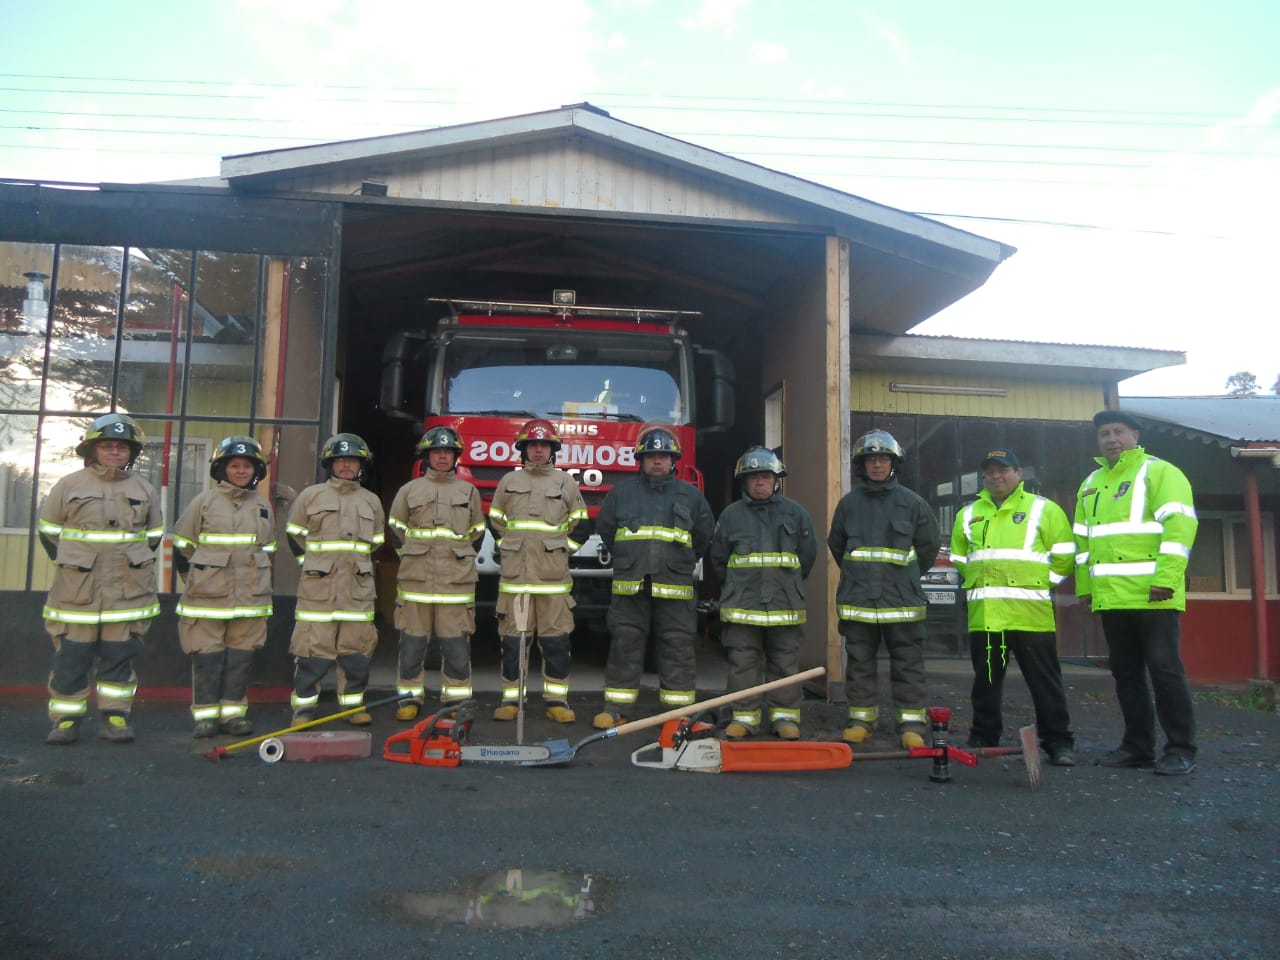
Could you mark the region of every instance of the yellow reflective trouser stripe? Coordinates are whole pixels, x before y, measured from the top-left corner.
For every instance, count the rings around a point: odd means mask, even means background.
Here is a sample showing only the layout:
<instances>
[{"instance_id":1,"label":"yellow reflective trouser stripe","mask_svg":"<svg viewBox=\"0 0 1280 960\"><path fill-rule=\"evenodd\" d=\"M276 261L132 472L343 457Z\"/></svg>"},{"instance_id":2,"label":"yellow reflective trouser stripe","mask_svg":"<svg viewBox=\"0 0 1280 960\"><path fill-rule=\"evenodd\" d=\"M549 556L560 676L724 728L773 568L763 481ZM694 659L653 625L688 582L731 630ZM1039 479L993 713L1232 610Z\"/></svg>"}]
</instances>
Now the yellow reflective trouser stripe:
<instances>
[{"instance_id":1,"label":"yellow reflective trouser stripe","mask_svg":"<svg viewBox=\"0 0 1280 960\"><path fill-rule=\"evenodd\" d=\"M273 611L272 605L256 606L241 606L225 608L213 607L202 607L180 602L175 611L177 615L197 619L231 620L229 619L266 617L271 615Z\"/></svg>"},{"instance_id":2,"label":"yellow reflective trouser stripe","mask_svg":"<svg viewBox=\"0 0 1280 960\"><path fill-rule=\"evenodd\" d=\"M849 552L844 555L845 560L856 562L882 562L903 567L916 559L916 552L914 547L906 551L894 550L882 547L861 547Z\"/></svg>"},{"instance_id":3,"label":"yellow reflective trouser stripe","mask_svg":"<svg viewBox=\"0 0 1280 960\"><path fill-rule=\"evenodd\" d=\"M474 593L462 594L448 594L422 593L400 589L397 589L397 598L403 601L426 604L473 604L475 597Z\"/></svg>"},{"instance_id":4,"label":"yellow reflective trouser stripe","mask_svg":"<svg viewBox=\"0 0 1280 960\"><path fill-rule=\"evenodd\" d=\"M651 586L651 595L656 598L663 599L692 599L694 595L692 586L663 584L654 582Z\"/></svg>"},{"instance_id":5,"label":"yellow reflective trouser stripe","mask_svg":"<svg viewBox=\"0 0 1280 960\"><path fill-rule=\"evenodd\" d=\"M499 592L507 594L520 594L551 595L568 594L572 592L572 584L535 584L502 582L499 586Z\"/></svg>"},{"instance_id":6,"label":"yellow reflective trouser stripe","mask_svg":"<svg viewBox=\"0 0 1280 960\"><path fill-rule=\"evenodd\" d=\"M220 712L221 719L226 720L247 715L247 704L222 704Z\"/></svg>"},{"instance_id":7,"label":"yellow reflective trouser stripe","mask_svg":"<svg viewBox=\"0 0 1280 960\"><path fill-rule=\"evenodd\" d=\"M373 622L376 613L372 610L366 611L347 611L343 610L331 611L315 611L295 610L295 620L299 622Z\"/></svg>"},{"instance_id":8,"label":"yellow reflective trouser stripe","mask_svg":"<svg viewBox=\"0 0 1280 960\"><path fill-rule=\"evenodd\" d=\"M761 711L757 710L753 711L748 711L735 709L732 715L734 721L754 729L759 727L761 719Z\"/></svg>"},{"instance_id":9,"label":"yellow reflective trouser stripe","mask_svg":"<svg viewBox=\"0 0 1280 960\"><path fill-rule=\"evenodd\" d=\"M553 681L545 678L543 683L544 696L558 698L568 697L569 687L566 682Z\"/></svg>"},{"instance_id":10,"label":"yellow reflective trouser stripe","mask_svg":"<svg viewBox=\"0 0 1280 960\"><path fill-rule=\"evenodd\" d=\"M51 713L68 717L86 714L88 709L87 701L66 700L51 698L48 703L48 709Z\"/></svg>"},{"instance_id":11,"label":"yellow reflective trouser stripe","mask_svg":"<svg viewBox=\"0 0 1280 960\"><path fill-rule=\"evenodd\" d=\"M625 705L630 705L637 702L639 690L631 688L616 688L606 687L604 694L604 699L606 703L615 703Z\"/></svg>"},{"instance_id":12,"label":"yellow reflective trouser stripe","mask_svg":"<svg viewBox=\"0 0 1280 960\"><path fill-rule=\"evenodd\" d=\"M660 689L659 694L659 698L661 703L673 706L683 706L691 704L696 701L696 691L681 691Z\"/></svg>"},{"instance_id":13,"label":"yellow reflective trouser stripe","mask_svg":"<svg viewBox=\"0 0 1280 960\"><path fill-rule=\"evenodd\" d=\"M841 604L836 607L840 619L860 622L877 623L910 622L924 620L926 616L926 608L922 607L900 608L870 608L851 605Z\"/></svg>"},{"instance_id":14,"label":"yellow reflective trouser stripe","mask_svg":"<svg viewBox=\"0 0 1280 960\"><path fill-rule=\"evenodd\" d=\"M449 700L467 699L471 697L473 691L470 685L460 685L449 685L442 688L441 694L442 698Z\"/></svg>"},{"instance_id":15,"label":"yellow reflective trouser stripe","mask_svg":"<svg viewBox=\"0 0 1280 960\"><path fill-rule=\"evenodd\" d=\"M658 526L641 526L634 530L627 528L619 529L615 536L615 542L649 540L676 543L686 546L692 546L692 536L690 532L674 528Z\"/></svg>"},{"instance_id":16,"label":"yellow reflective trouser stripe","mask_svg":"<svg viewBox=\"0 0 1280 960\"><path fill-rule=\"evenodd\" d=\"M422 699L425 695L425 687L420 685L416 686L403 684L397 684L397 695L406 698L417 698Z\"/></svg>"},{"instance_id":17,"label":"yellow reflective trouser stripe","mask_svg":"<svg viewBox=\"0 0 1280 960\"><path fill-rule=\"evenodd\" d=\"M410 528L406 526L402 528L406 539L428 540L441 539L460 541L471 539L467 534L460 534L447 527L425 528Z\"/></svg>"},{"instance_id":18,"label":"yellow reflective trouser stripe","mask_svg":"<svg viewBox=\"0 0 1280 960\"><path fill-rule=\"evenodd\" d=\"M771 707L769 711L770 722L788 721L799 723L801 719L801 710L797 708Z\"/></svg>"},{"instance_id":19,"label":"yellow reflective trouser stripe","mask_svg":"<svg viewBox=\"0 0 1280 960\"><path fill-rule=\"evenodd\" d=\"M849 720L869 724L875 723L878 719L879 714L878 710L878 706L860 707L849 706L848 713Z\"/></svg>"},{"instance_id":20,"label":"yellow reflective trouser stripe","mask_svg":"<svg viewBox=\"0 0 1280 960\"><path fill-rule=\"evenodd\" d=\"M143 542L148 539L148 533L144 531L101 531L64 527L60 527L42 522L40 526L41 532L67 540L94 543L120 543Z\"/></svg>"},{"instance_id":21,"label":"yellow reflective trouser stripe","mask_svg":"<svg viewBox=\"0 0 1280 960\"><path fill-rule=\"evenodd\" d=\"M721 608L721 620L727 622L766 627L773 626L781 626L802 624L807 622L807 611L762 611L733 608Z\"/></svg>"},{"instance_id":22,"label":"yellow reflective trouser stripe","mask_svg":"<svg viewBox=\"0 0 1280 960\"><path fill-rule=\"evenodd\" d=\"M291 706L295 711L301 708L305 708L314 706L318 703L319 697L318 693L309 697L305 697L293 692L290 697Z\"/></svg>"},{"instance_id":23,"label":"yellow reflective trouser stripe","mask_svg":"<svg viewBox=\"0 0 1280 960\"><path fill-rule=\"evenodd\" d=\"M215 545L242 545L255 544L258 536L254 533L229 534L206 532L201 532L198 536L198 542L202 544Z\"/></svg>"},{"instance_id":24,"label":"yellow reflective trouser stripe","mask_svg":"<svg viewBox=\"0 0 1280 960\"><path fill-rule=\"evenodd\" d=\"M362 691L358 693L346 693L338 695L338 704L346 708L350 708L363 705L364 699L364 693Z\"/></svg>"},{"instance_id":25,"label":"yellow reflective trouser stripe","mask_svg":"<svg viewBox=\"0 0 1280 960\"><path fill-rule=\"evenodd\" d=\"M652 583L650 589L650 596L659 599L692 599L694 595L693 586ZM643 586L643 580L613 580L612 593L617 596L633 596L639 594Z\"/></svg>"},{"instance_id":26,"label":"yellow reflective trouser stripe","mask_svg":"<svg viewBox=\"0 0 1280 960\"><path fill-rule=\"evenodd\" d=\"M913 724L925 724L927 719L926 710L922 708L921 709L909 710L905 709L897 711L896 716L897 722L900 724L912 723Z\"/></svg>"},{"instance_id":27,"label":"yellow reflective trouser stripe","mask_svg":"<svg viewBox=\"0 0 1280 960\"><path fill-rule=\"evenodd\" d=\"M372 553L373 544L361 541L307 541L306 546L306 552L326 553L331 552L352 552L366 554Z\"/></svg>"},{"instance_id":28,"label":"yellow reflective trouser stripe","mask_svg":"<svg viewBox=\"0 0 1280 960\"><path fill-rule=\"evenodd\" d=\"M780 552L778 553L754 553L730 556L727 564L729 568L800 568L800 562L798 556L793 553Z\"/></svg>"},{"instance_id":29,"label":"yellow reflective trouser stripe","mask_svg":"<svg viewBox=\"0 0 1280 960\"><path fill-rule=\"evenodd\" d=\"M117 623L153 618L160 614L159 603L131 609L87 612L63 610L46 605L42 612L43 619L59 622L82 624Z\"/></svg>"},{"instance_id":30,"label":"yellow reflective trouser stripe","mask_svg":"<svg viewBox=\"0 0 1280 960\"><path fill-rule=\"evenodd\" d=\"M100 681L96 685L97 692L100 697L107 697L117 699L131 699L136 695L137 683L125 684L116 684Z\"/></svg>"},{"instance_id":31,"label":"yellow reflective trouser stripe","mask_svg":"<svg viewBox=\"0 0 1280 960\"><path fill-rule=\"evenodd\" d=\"M217 705L194 707L191 707L191 713L194 719L198 721L213 719L218 719L220 712L220 707Z\"/></svg>"},{"instance_id":32,"label":"yellow reflective trouser stripe","mask_svg":"<svg viewBox=\"0 0 1280 960\"><path fill-rule=\"evenodd\" d=\"M508 520L507 525L507 530L523 530L557 534L566 534L571 526L567 523L551 524L543 521L527 520Z\"/></svg>"}]
</instances>

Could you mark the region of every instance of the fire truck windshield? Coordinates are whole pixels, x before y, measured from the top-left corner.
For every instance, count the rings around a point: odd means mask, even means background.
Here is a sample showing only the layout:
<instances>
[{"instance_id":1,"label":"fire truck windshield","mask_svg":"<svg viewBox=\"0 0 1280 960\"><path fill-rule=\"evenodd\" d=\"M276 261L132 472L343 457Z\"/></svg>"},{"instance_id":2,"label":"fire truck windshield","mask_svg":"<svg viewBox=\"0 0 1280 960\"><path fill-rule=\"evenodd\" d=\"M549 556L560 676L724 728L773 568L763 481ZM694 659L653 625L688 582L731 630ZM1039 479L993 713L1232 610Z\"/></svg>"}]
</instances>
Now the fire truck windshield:
<instances>
[{"instance_id":1,"label":"fire truck windshield","mask_svg":"<svg viewBox=\"0 0 1280 960\"><path fill-rule=\"evenodd\" d=\"M519 340L489 334L476 337L460 331L443 347L443 414L480 414L657 421L685 423L690 409L683 397L682 344L669 337L574 335L559 330L554 336L537 335Z\"/></svg>"}]
</instances>

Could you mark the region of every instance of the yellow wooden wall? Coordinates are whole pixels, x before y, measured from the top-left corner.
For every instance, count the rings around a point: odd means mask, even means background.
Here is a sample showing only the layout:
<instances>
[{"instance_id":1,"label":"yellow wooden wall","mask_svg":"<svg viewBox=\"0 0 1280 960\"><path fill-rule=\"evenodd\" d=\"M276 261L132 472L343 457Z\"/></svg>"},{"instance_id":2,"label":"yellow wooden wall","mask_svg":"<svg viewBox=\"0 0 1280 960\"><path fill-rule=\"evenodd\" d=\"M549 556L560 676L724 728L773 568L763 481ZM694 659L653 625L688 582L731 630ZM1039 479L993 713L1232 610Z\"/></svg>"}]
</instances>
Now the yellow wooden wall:
<instances>
[{"instance_id":1,"label":"yellow wooden wall","mask_svg":"<svg viewBox=\"0 0 1280 960\"><path fill-rule=\"evenodd\" d=\"M1105 403L1103 387L1097 383L980 377L856 370L851 375L851 410L858 412L1006 419L1023 419L1078 422L1088 421ZM1007 387L1007 396L977 396L892 391L889 385L894 382L962 387Z\"/></svg>"}]
</instances>

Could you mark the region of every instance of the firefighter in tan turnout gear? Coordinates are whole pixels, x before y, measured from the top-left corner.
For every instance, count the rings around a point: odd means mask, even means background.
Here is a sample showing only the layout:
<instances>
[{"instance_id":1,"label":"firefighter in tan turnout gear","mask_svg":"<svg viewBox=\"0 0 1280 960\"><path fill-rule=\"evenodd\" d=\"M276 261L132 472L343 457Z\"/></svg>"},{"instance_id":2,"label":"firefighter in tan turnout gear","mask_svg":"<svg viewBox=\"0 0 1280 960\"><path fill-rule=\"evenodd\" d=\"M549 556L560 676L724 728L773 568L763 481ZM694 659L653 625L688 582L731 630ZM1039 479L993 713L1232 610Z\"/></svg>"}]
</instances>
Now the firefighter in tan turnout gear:
<instances>
[{"instance_id":1,"label":"firefighter in tan turnout gear","mask_svg":"<svg viewBox=\"0 0 1280 960\"><path fill-rule=\"evenodd\" d=\"M527 635L537 637L543 660L543 694L548 718L558 723L572 723L576 716L568 704L573 599L568 557L580 548L589 530L588 513L576 482L569 474L554 467L554 458L562 443L552 424L544 419L533 419L524 424L514 441L522 456L523 468L508 473L500 480L491 504L489 518L500 553L501 574L497 610L502 650L502 703L493 713L496 720L516 720L520 695L522 640L515 616L518 598L527 597L528 611Z\"/></svg>"},{"instance_id":2,"label":"firefighter in tan turnout gear","mask_svg":"<svg viewBox=\"0 0 1280 960\"><path fill-rule=\"evenodd\" d=\"M210 462L210 475L217 485L196 497L180 517L174 529L175 565L187 584L177 608L181 649L191 657L193 736L212 737L220 730L238 736L253 732L247 713L247 690L254 652L266 643L268 619L272 612L272 562L276 547L273 512L268 500L255 489L267 473L267 463L257 439L235 434L220 441Z\"/></svg>"},{"instance_id":3,"label":"firefighter in tan turnout gear","mask_svg":"<svg viewBox=\"0 0 1280 960\"><path fill-rule=\"evenodd\" d=\"M392 504L388 525L400 555L395 622L399 635L399 659L397 693L402 697L395 716L401 721L416 720L425 698L425 661L431 637L436 637L441 655L441 703L448 704L468 700L472 695L470 640L475 630L476 552L484 537L485 523L480 494L472 484L456 476L456 466L464 445L458 433L450 427L438 426L428 430L415 447L415 455L423 462L424 474L401 487Z\"/></svg>"},{"instance_id":4,"label":"firefighter in tan turnout gear","mask_svg":"<svg viewBox=\"0 0 1280 960\"><path fill-rule=\"evenodd\" d=\"M385 541L385 514L379 498L360 484L373 458L363 438L351 433L337 433L322 445L320 461L328 479L305 488L293 503L286 527L289 547L302 565L290 651L295 657L294 691L291 696L294 724L311 720L319 697L319 683L336 662L338 681L337 699L343 711L363 706L377 634L374 623L376 591L373 554ZM369 712L361 710L347 718L351 725L367 725L373 722Z\"/></svg>"},{"instance_id":5,"label":"firefighter in tan turnout gear","mask_svg":"<svg viewBox=\"0 0 1280 960\"><path fill-rule=\"evenodd\" d=\"M93 421L75 452L86 465L57 481L43 505L38 526L40 539L56 568L43 615L55 651L48 686L48 714L53 725L46 742L53 744L75 743L79 723L87 715L90 675L97 661L96 698L101 717L100 737L113 742L130 742L135 737L129 721L138 681L132 664L151 621L159 612L154 551L164 534L161 508L151 484L130 472L146 441L142 430L125 414L108 414Z\"/></svg>"},{"instance_id":6,"label":"firefighter in tan turnout gear","mask_svg":"<svg viewBox=\"0 0 1280 960\"><path fill-rule=\"evenodd\" d=\"M607 616L611 643L605 673L604 707L592 722L597 729L608 729L624 721L637 702L647 641L652 630L657 634L660 677L659 701L667 707L685 706L696 701L695 642L697 621L694 569L709 545L715 522L707 502L695 486L675 477L675 467L682 450L674 433L659 426L641 430L635 448L640 473L616 485L604 499L595 527L613 558L612 600Z\"/></svg>"}]
</instances>

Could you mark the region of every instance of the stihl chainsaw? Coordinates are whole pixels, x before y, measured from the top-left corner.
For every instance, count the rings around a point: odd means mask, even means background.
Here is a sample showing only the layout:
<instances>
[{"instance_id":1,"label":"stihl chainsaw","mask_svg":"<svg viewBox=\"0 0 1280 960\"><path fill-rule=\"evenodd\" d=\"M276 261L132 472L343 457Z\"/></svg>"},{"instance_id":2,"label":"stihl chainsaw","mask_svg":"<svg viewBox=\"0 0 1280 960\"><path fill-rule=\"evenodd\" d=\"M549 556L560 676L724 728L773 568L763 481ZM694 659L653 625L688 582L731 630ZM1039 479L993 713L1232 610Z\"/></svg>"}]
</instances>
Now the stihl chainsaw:
<instances>
[{"instance_id":1,"label":"stihl chainsaw","mask_svg":"<svg viewBox=\"0 0 1280 960\"><path fill-rule=\"evenodd\" d=\"M847 768L853 760L853 753L846 743L813 741L739 742L716 739L714 725L705 721L683 718L664 722L658 742L641 747L632 753L632 763L639 767L713 773L728 772L791 772Z\"/></svg>"}]
</instances>

